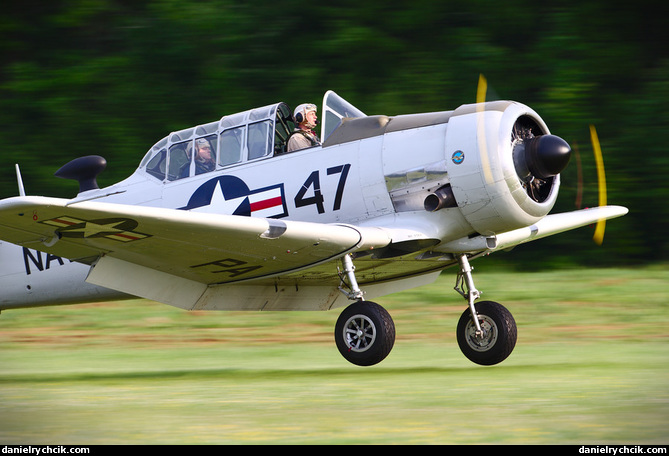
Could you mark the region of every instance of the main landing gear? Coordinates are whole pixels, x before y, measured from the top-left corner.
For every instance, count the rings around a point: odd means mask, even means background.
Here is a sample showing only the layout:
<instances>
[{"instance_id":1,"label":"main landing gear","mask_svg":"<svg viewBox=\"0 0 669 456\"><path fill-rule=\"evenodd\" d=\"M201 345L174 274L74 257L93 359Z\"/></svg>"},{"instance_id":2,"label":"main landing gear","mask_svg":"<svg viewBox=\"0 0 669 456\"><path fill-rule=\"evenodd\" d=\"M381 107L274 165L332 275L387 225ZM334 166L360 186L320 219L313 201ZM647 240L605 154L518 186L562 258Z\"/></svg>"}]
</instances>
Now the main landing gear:
<instances>
[{"instance_id":1,"label":"main landing gear","mask_svg":"<svg viewBox=\"0 0 669 456\"><path fill-rule=\"evenodd\" d=\"M508 310L497 302L485 301L473 304L480 296L480 292L475 288L472 276L472 269L465 254L458 257L460 268L455 288L469 303L469 309L464 311L458 323L456 333L458 344L464 355L473 362L482 365L493 365L501 362L509 356L514 349L517 337L517 328L514 318Z\"/></svg>"},{"instance_id":2,"label":"main landing gear","mask_svg":"<svg viewBox=\"0 0 669 456\"><path fill-rule=\"evenodd\" d=\"M350 256L346 255L343 259L344 273L348 280L349 292L345 292L340 285L340 290L346 294L348 298L356 301L345 309L339 317L335 326L335 341L338 349L344 358L354 364L361 366L369 366L379 363L389 354L393 347L395 339L395 326L390 314L382 307L374 302L364 301L363 294L358 285L354 273L355 269ZM346 282L342 276L342 285Z\"/></svg>"},{"instance_id":3,"label":"main landing gear","mask_svg":"<svg viewBox=\"0 0 669 456\"><path fill-rule=\"evenodd\" d=\"M462 315L458 323L456 334L459 346L464 355L473 362L482 365L491 365L499 363L508 357L514 349L517 336L516 324L510 312L500 304L492 301L483 301L473 305L480 296L480 292L475 288L468 259L464 254L458 258L460 268L455 289L469 302L469 307ZM392 349L395 341L395 326L390 314L380 305L363 299L363 294L358 285L354 273L355 269L350 256L346 255L343 259L342 285L347 283L348 291L340 288L350 299L356 301L345 309L339 317L335 326L335 341L338 349L344 358L354 364L361 366L375 365L385 359Z\"/></svg>"}]
</instances>

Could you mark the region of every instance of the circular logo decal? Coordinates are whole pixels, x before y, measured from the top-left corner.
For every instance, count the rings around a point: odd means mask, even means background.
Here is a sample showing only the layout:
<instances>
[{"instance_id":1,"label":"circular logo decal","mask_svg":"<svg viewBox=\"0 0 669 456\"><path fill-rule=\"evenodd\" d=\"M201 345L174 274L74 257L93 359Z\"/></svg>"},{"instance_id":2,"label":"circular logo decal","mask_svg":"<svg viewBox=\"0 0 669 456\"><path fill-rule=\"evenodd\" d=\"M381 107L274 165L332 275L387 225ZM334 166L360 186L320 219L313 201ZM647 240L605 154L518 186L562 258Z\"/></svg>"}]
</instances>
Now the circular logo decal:
<instances>
[{"instance_id":1,"label":"circular logo decal","mask_svg":"<svg viewBox=\"0 0 669 456\"><path fill-rule=\"evenodd\" d=\"M463 151L457 150L459 151L454 152L452 156L452 159L453 163L457 164L461 164L464 160L465 156Z\"/></svg>"}]
</instances>

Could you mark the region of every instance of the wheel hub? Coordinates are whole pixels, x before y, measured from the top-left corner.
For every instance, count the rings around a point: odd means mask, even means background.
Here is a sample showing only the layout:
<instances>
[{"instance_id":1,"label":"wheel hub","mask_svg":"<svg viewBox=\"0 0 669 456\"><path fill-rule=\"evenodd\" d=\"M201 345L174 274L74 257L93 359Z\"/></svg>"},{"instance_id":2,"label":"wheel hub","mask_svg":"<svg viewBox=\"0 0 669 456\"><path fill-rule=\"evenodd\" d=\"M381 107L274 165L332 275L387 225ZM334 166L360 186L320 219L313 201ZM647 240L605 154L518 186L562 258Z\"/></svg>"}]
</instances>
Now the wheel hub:
<instances>
[{"instance_id":1,"label":"wheel hub","mask_svg":"<svg viewBox=\"0 0 669 456\"><path fill-rule=\"evenodd\" d=\"M483 352L488 350L494 346L497 340L498 332L494 321L490 318L484 315L478 315L481 331L479 333L473 321L470 321L466 328L466 340L468 345L474 350L479 352Z\"/></svg>"},{"instance_id":2,"label":"wheel hub","mask_svg":"<svg viewBox=\"0 0 669 456\"><path fill-rule=\"evenodd\" d=\"M359 352L364 352L372 346L376 338L376 329L373 322L366 315L355 315L347 320L344 326L344 339L350 351Z\"/></svg>"}]
</instances>

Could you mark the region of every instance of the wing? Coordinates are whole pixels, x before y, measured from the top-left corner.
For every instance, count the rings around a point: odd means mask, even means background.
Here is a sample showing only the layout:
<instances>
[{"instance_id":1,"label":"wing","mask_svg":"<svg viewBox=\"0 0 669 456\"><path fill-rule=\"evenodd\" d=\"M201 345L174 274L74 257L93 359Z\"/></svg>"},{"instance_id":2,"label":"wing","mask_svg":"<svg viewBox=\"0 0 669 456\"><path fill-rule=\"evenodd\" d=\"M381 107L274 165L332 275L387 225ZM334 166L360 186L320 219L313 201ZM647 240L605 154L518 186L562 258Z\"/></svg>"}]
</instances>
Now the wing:
<instances>
[{"instance_id":1,"label":"wing","mask_svg":"<svg viewBox=\"0 0 669 456\"><path fill-rule=\"evenodd\" d=\"M95 266L89 275L88 282L190 309L210 286L289 274L331 261L355 250L364 250L387 245L391 241L386 232L380 229L200 213L169 209L94 202L73 203L69 200L43 197L16 197L0 201L0 232L3 240Z\"/></svg>"},{"instance_id":2,"label":"wing","mask_svg":"<svg viewBox=\"0 0 669 456\"><path fill-rule=\"evenodd\" d=\"M506 249L515 245L625 214L626 208L608 206L548 216L531 226L491 236L466 237L460 240L441 242L428 226L405 226L367 227L315 223L200 213L170 209L40 197L16 197L0 201L0 239L76 261L92 265L87 282L187 309L212 309L323 310L348 302L338 290L339 277L333 261L350 252L356 252L356 276L369 298L427 283L437 277L440 271L457 262L456 254L478 255Z\"/></svg>"},{"instance_id":3,"label":"wing","mask_svg":"<svg viewBox=\"0 0 669 456\"><path fill-rule=\"evenodd\" d=\"M464 238L446 243L439 246L439 250L455 253L469 253L484 252L489 253L510 248L520 244L540 239L549 236L595 223L600 221L619 217L628 213L628 209L621 206L601 206L569 212L553 214L547 216L530 226L525 227L489 236L480 236Z\"/></svg>"},{"instance_id":4,"label":"wing","mask_svg":"<svg viewBox=\"0 0 669 456\"><path fill-rule=\"evenodd\" d=\"M209 284L232 282L285 273L328 261L353 250L385 246L390 240L382 230L341 225L332 225L226 215L206 214L170 209L95 202L85 202L68 205L69 200L39 197L19 197L0 201L0 222L3 240L85 263L91 263L101 257L108 256Z\"/></svg>"}]
</instances>

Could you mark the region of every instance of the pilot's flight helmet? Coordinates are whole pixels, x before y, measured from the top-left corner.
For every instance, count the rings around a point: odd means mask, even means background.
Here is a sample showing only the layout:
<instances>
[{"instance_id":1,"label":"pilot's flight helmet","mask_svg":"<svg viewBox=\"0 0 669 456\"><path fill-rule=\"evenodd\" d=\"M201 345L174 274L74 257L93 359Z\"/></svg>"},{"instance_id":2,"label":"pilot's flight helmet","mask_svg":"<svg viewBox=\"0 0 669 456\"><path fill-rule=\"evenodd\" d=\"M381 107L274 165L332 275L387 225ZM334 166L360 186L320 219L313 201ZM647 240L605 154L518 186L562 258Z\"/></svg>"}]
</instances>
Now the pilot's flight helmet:
<instances>
[{"instance_id":1,"label":"pilot's flight helmet","mask_svg":"<svg viewBox=\"0 0 669 456\"><path fill-rule=\"evenodd\" d=\"M309 103L304 103L306 104L301 104L295 108L294 112L293 117L296 123L302 123L306 118L307 113L313 111L317 111L317 105Z\"/></svg>"},{"instance_id":2,"label":"pilot's flight helmet","mask_svg":"<svg viewBox=\"0 0 669 456\"><path fill-rule=\"evenodd\" d=\"M198 150L202 147L206 146L207 147L210 149L211 149L211 145L209 141L207 139L203 138L200 138L196 140L196 142Z\"/></svg>"}]
</instances>

